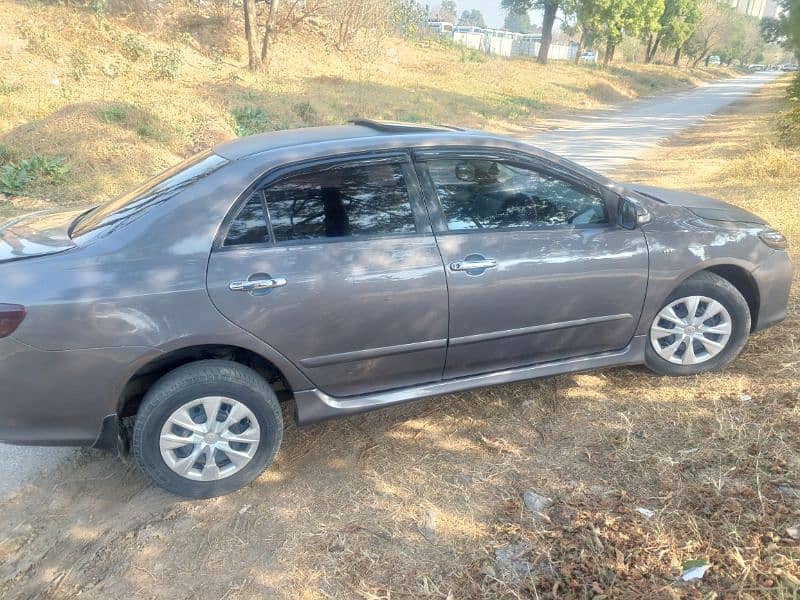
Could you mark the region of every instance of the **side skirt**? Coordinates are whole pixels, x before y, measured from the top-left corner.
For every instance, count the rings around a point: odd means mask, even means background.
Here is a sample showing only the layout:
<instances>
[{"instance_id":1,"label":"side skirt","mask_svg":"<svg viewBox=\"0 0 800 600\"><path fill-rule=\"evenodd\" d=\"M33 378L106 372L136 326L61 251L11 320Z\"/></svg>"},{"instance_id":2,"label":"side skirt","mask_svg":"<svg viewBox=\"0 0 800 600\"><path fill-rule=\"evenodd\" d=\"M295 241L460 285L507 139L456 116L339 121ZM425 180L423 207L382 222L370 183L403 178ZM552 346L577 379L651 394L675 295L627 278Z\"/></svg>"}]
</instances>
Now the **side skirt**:
<instances>
[{"instance_id":1,"label":"side skirt","mask_svg":"<svg viewBox=\"0 0 800 600\"><path fill-rule=\"evenodd\" d=\"M447 380L371 394L342 398L333 397L317 389L295 392L295 418L298 425L307 425L330 419L400 404L427 397L567 373L586 371L607 367L642 364L647 336L637 336L622 350L551 362Z\"/></svg>"}]
</instances>

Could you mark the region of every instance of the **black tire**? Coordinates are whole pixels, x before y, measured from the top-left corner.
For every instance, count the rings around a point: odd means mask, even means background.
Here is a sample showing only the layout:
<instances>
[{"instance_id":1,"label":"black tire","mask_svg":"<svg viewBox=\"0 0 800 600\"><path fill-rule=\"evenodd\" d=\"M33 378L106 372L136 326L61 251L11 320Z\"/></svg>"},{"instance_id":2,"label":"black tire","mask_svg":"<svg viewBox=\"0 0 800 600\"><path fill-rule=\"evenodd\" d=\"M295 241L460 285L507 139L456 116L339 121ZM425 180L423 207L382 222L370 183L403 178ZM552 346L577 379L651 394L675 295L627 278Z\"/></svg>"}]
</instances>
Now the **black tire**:
<instances>
[{"instance_id":1,"label":"black tire","mask_svg":"<svg viewBox=\"0 0 800 600\"><path fill-rule=\"evenodd\" d=\"M272 463L280 445L283 433L283 421L281 409L275 393L263 378L253 370L238 363L222 360L203 360L179 367L165 375L152 386L145 396L136 417L133 434L132 449L142 470L158 485L171 493L188 498L208 498L226 494L245 486L256 478ZM162 458L159 443L162 427L171 414L190 400L215 395L233 398L250 409L258 421L260 438L256 452L247 464L230 476L214 481L199 481L186 478L173 471Z\"/></svg>"},{"instance_id":2,"label":"black tire","mask_svg":"<svg viewBox=\"0 0 800 600\"><path fill-rule=\"evenodd\" d=\"M664 359L656 351L652 344L649 333L652 322L648 326L648 333L645 352L645 363L648 368L662 375L685 376L721 369L735 359L745 346L751 327L751 316L749 307L744 297L730 282L712 272L699 272L681 283L667 299L663 302L659 312L673 301L688 296L705 296L718 301L726 308L731 318L731 334L726 346L719 354L701 363L690 365L679 365Z\"/></svg>"}]
</instances>

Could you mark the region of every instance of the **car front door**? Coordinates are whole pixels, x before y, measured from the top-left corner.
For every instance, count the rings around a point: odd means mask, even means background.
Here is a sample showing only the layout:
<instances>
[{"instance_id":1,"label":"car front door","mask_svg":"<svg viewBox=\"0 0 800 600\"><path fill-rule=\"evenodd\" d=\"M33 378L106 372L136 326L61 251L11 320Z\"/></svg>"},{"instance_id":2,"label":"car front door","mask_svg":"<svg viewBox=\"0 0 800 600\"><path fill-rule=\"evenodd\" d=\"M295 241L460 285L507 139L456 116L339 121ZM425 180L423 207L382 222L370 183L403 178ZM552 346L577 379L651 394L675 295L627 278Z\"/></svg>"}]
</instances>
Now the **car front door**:
<instances>
[{"instance_id":1,"label":"car front door","mask_svg":"<svg viewBox=\"0 0 800 600\"><path fill-rule=\"evenodd\" d=\"M447 274L450 313L449 340L445 378L455 377L621 349L631 341L641 312L648 278L648 250L642 231L625 229L615 223L617 197L581 176L532 157L505 154L426 152L415 157Z\"/></svg>"},{"instance_id":2,"label":"car front door","mask_svg":"<svg viewBox=\"0 0 800 600\"><path fill-rule=\"evenodd\" d=\"M274 347L301 368L316 386L334 396L348 396L439 380L443 371L446 351L448 308L444 269L409 156L403 152L375 156L339 159L306 165L270 177L247 193L223 230L224 240L211 253L207 284L212 301L227 318Z\"/></svg>"}]
</instances>

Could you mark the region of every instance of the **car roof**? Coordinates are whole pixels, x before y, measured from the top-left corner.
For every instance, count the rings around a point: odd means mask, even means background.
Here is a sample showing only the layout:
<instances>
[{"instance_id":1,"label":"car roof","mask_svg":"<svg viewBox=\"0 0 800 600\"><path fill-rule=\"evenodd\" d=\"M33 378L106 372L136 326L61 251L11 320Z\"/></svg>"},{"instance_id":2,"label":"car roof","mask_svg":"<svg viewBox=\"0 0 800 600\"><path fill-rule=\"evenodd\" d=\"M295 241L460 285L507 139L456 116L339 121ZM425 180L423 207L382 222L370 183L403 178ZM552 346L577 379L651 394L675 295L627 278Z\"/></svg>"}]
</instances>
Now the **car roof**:
<instances>
[{"instance_id":1,"label":"car roof","mask_svg":"<svg viewBox=\"0 0 800 600\"><path fill-rule=\"evenodd\" d=\"M384 141L387 147L403 145L407 143L413 146L435 143L447 144L484 145L489 139L498 144L513 142L508 138L476 131L471 131L449 126L367 120L363 119L354 121L346 125L300 128L269 132L223 142L214 146L213 152L229 160L235 160L270 151L331 142L352 142L354 149L359 146L374 146L377 137Z\"/></svg>"}]
</instances>

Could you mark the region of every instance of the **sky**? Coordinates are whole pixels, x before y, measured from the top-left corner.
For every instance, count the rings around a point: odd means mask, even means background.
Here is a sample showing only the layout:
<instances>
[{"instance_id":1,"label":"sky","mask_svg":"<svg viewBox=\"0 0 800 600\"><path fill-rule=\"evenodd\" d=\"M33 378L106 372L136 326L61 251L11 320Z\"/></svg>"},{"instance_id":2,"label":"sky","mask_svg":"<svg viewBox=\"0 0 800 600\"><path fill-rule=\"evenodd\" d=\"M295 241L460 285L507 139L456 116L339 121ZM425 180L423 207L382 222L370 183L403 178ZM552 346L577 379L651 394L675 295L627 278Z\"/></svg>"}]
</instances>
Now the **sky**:
<instances>
[{"instance_id":1,"label":"sky","mask_svg":"<svg viewBox=\"0 0 800 600\"><path fill-rule=\"evenodd\" d=\"M456 0L459 16L463 10L479 9L482 12L488 27L497 28L502 27L505 17L505 11L501 9L501 0ZM531 11L531 18L534 23L541 20L541 18L536 11ZM439 4L438 0L431 0L429 4L433 8ZM422 4L428 4L427 1Z\"/></svg>"}]
</instances>

